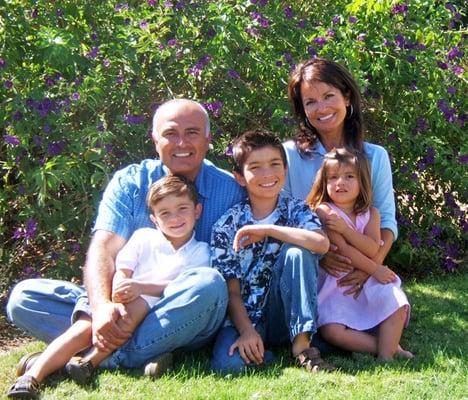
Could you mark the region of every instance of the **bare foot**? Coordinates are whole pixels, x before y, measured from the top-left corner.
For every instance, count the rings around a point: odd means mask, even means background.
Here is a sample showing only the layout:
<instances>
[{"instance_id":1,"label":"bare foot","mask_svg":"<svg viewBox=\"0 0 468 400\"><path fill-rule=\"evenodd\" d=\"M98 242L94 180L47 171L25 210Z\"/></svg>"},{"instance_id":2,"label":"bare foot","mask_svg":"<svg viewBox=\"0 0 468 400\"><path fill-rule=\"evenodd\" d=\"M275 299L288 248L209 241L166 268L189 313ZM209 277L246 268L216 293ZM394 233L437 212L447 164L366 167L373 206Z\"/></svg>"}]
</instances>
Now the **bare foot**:
<instances>
[{"instance_id":1,"label":"bare foot","mask_svg":"<svg viewBox=\"0 0 468 400\"><path fill-rule=\"evenodd\" d=\"M395 356L408 359L414 358L414 354L407 350L404 350L399 344L397 351L396 350Z\"/></svg>"}]
</instances>

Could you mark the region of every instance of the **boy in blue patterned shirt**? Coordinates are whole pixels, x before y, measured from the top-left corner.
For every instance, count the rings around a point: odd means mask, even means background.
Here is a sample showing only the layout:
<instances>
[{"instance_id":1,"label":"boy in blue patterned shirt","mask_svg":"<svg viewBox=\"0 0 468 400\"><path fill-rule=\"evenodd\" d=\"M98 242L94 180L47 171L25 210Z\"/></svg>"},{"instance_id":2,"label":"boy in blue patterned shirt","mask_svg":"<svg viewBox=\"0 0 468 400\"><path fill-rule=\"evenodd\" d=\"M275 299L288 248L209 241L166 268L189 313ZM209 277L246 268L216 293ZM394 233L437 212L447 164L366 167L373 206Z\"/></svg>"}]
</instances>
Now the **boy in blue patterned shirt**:
<instances>
[{"instance_id":1,"label":"boy in blue patterned shirt","mask_svg":"<svg viewBox=\"0 0 468 400\"><path fill-rule=\"evenodd\" d=\"M318 217L300 200L288 198L281 194L287 166L285 154L280 140L272 133L260 130L245 132L233 145L233 156L235 163L235 177L239 184L247 188L248 198L228 210L215 224L211 237L212 266L219 270L226 279L229 293L228 318L216 339L213 351L212 366L215 371L225 373L242 371L246 366L260 365L273 359L271 352L265 350L265 344L278 344L289 339L292 344L292 353L300 365L311 371L329 370L330 366L323 361L317 349L310 347L311 336L316 330L317 267L320 256L328 251L330 241L322 231Z\"/></svg>"}]
</instances>

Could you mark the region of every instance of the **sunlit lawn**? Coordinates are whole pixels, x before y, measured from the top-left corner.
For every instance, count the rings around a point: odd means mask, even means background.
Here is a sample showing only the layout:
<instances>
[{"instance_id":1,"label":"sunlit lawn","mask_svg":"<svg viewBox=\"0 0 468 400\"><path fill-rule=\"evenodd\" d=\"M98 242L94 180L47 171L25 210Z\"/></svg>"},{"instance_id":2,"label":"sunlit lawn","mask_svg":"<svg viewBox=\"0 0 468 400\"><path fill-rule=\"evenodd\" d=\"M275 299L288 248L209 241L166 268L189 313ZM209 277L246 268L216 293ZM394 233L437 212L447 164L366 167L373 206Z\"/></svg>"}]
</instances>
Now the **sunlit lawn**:
<instances>
[{"instance_id":1,"label":"sunlit lawn","mask_svg":"<svg viewBox=\"0 0 468 400\"><path fill-rule=\"evenodd\" d=\"M323 373L312 375L294 366L286 348L278 350L281 360L276 366L244 376L217 376L208 370L209 350L204 350L189 355L177 354L175 370L156 382L141 375L141 371L101 371L89 386L81 387L66 379L49 379L43 391L44 399L275 399L341 399L468 399L467 340L467 274L433 279L418 283L408 283L405 288L412 304L412 317L409 328L404 332L403 345L417 354L414 360L399 360L389 364L378 363L372 356L356 354L350 357L333 356L329 358L341 370L330 374ZM43 348L43 344L37 342L13 351L0 357L0 390L3 394L14 379L14 367L23 353Z\"/></svg>"}]
</instances>

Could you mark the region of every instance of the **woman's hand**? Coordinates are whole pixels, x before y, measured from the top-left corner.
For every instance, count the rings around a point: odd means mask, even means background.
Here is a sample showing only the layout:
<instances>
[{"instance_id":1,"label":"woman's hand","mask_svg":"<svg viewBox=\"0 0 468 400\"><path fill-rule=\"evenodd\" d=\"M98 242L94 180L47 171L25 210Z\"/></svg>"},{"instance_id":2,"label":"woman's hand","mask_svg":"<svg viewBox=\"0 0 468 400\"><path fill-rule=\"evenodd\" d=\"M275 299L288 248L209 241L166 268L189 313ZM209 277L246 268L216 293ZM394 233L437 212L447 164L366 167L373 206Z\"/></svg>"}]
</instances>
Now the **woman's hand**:
<instances>
[{"instance_id":1,"label":"woman's hand","mask_svg":"<svg viewBox=\"0 0 468 400\"><path fill-rule=\"evenodd\" d=\"M337 246L331 243L330 249L324 256L320 261L320 266L329 274L335 277L339 277L343 273L348 273L354 270L351 264L351 260L347 257L343 256L336 252Z\"/></svg>"},{"instance_id":2,"label":"woman's hand","mask_svg":"<svg viewBox=\"0 0 468 400\"><path fill-rule=\"evenodd\" d=\"M112 297L112 301L125 304L130 302L134 300L140 296L142 292L142 288L141 287L140 282L130 278L126 278L116 282L114 282L114 285Z\"/></svg>"},{"instance_id":3,"label":"woman's hand","mask_svg":"<svg viewBox=\"0 0 468 400\"><path fill-rule=\"evenodd\" d=\"M369 277L369 273L356 269L343 277L337 280L338 287L351 287L344 292L345 295L353 295L354 298L357 298L361 292L363 286Z\"/></svg>"},{"instance_id":4,"label":"woman's hand","mask_svg":"<svg viewBox=\"0 0 468 400\"><path fill-rule=\"evenodd\" d=\"M258 365L263 363L264 357L264 347L262 339L258 333L253 326L252 327L243 332L235 342L231 346L229 349L229 354L231 357L234 353L235 349L238 349L240 355L246 364L250 364L252 362Z\"/></svg>"}]
</instances>

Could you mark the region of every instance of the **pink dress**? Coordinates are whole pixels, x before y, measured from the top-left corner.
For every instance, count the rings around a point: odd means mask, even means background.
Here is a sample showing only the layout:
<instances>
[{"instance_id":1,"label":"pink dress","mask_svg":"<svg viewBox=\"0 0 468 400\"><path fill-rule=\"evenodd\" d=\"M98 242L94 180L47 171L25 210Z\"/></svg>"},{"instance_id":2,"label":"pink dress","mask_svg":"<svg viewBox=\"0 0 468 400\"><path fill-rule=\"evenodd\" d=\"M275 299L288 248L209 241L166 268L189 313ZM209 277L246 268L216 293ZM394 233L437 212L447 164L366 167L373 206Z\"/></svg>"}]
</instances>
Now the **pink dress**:
<instances>
[{"instance_id":1,"label":"pink dress","mask_svg":"<svg viewBox=\"0 0 468 400\"><path fill-rule=\"evenodd\" d=\"M320 269L318 301L318 316L317 327L332 323L338 323L359 331L366 330L377 326L400 308L405 307L407 311L406 326L409 320L410 306L406 296L401 287L401 282L400 278L389 284L382 284L371 276L364 285L362 290L357 299L350 295L342 294L350 287L337 287L337 279ZM356 225L342 210L332 203L325 203L342 217L351 228L362 233L370 218L370 210L360 214L356 217Z\"/></svg>"}]
</instances>

